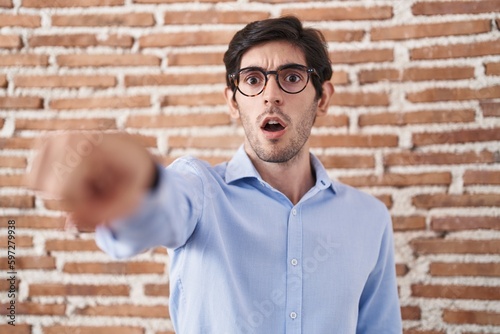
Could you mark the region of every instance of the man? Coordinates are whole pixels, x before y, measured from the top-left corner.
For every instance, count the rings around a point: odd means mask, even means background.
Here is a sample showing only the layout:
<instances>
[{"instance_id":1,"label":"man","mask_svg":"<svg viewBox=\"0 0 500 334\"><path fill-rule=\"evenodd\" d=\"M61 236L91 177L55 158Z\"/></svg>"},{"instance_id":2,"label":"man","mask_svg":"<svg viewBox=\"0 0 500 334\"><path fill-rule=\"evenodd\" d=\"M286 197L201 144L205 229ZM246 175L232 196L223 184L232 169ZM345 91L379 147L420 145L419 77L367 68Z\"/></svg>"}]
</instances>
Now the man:
<instances>
[{"instance_id":1,"label":"man","mask_svg":"<svg viewBox=\"0 0 500 334\"><path fill-rule=\"evenodd\" d=\"M34 165L31 181L33 187L66 199L72 210L71 219L79 226L97 225L97 243L108 253L119 258L130 257L147 249L161 245L167 247L171 256L170 275L170 314L178 334L295 333L314 334L331 333L398 334L402 332L395 274L391 221L385 206L373 197L330 179L320 161L309 152L309 135L316 117L325 115L334 89L330 81L332 71L324 39L318 31L304 28L294 16L253 22L235 35L224 57L228 77L225 95L231 117L240 119L246 135L243 145L229 162L213 167L193 157L180 158L167 169L159 167L145 150L124 135L95 136L79 133L48 139Z\"/></svg>"}]
</instances>

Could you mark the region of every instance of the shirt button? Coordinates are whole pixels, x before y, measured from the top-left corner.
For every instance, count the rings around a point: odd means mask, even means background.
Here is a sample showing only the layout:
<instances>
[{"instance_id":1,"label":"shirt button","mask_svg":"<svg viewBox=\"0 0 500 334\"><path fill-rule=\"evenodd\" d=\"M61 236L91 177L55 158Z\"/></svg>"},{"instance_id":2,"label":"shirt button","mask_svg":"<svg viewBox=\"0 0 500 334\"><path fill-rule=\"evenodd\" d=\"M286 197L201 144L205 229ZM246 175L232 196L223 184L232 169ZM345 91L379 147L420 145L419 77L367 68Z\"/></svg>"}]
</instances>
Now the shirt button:
<instances>
[{"instance_id":1,"label":"shirt button","mask_svg":"<svg viewBox=\"0 0 500 334\"><path fill-rule=\"evenodd\" d=\"M296 319L297 317L297 313L295 312L291 312L290 315L291 320L292 319Z\"/></svg>"},{"instance_id":2,"label":"shirt button","mask_svg":"<svg viewBox=\"0 0 500 334\"><path fill-rule=\"evenodd\" d=\"M298 260L294 258L294 259L291 260L291 264L294 266L296 266L298 264Z\"/></svg>"},{"instance_id":3,"label":"shirt button","mask_svg":"<svg viewBox=\"0 0 500 334\"><path fill-rule=\"evenodd\" d=\"M296 209L293 209L292 211L292 215L294 215L294 217L297 213Z\"/></svg>"}]
</instances>

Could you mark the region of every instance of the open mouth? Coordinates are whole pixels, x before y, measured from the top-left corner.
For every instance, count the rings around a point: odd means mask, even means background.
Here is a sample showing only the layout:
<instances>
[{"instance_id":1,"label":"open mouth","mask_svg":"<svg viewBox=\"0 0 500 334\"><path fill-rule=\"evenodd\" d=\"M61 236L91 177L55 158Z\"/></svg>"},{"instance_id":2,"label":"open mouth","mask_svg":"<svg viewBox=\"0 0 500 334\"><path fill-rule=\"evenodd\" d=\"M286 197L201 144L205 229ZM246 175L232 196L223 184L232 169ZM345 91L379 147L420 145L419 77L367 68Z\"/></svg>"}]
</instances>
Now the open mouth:
<instances>
[{"instance_id":1,"label":"open mouth","mask_svg":"<svg viewBox=\"0 0 500 334\"><path fill-rule=\"evenodd\" d=\"M274 118L270 118L263 121L262 128L263 130L269 132L278 132L283 130L287 127L286 126L280 119Z\"/></svg>"},{"instance_id":2,"label":"open mouth","mask_svg":"<svg viewBox=\"0 0 500 334\"><path fill-rule=\"evenodd\" d=\"M266 122L263 128L265 130L271 132L275 132L283 130L285 128L282 124L277 121L273 120L269 120L271 121Z\"/></svg>"}]
</instances>

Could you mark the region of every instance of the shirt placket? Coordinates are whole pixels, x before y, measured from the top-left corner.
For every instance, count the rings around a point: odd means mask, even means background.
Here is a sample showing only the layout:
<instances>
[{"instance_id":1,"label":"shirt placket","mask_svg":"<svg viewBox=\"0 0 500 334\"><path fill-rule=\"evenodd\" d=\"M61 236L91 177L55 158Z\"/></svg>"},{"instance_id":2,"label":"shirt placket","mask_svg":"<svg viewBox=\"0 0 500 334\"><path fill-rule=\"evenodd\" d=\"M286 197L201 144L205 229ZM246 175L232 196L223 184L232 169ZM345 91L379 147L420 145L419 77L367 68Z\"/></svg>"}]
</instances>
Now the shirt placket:
<instances>
[{"instance_id":1,"label":"shirt placket","mask_svg":"<svg viewBox=\"0 0 500 334\"><path fill-rule=\"evenodd\" d=\"M300 208L295 205L290 212L288 222L287 247L287 266L286 297L286 334L297 334L301 333L302 305L302 287L303 283L302 270L302 229L300 217Z\"/></svg>"}]
</instances>

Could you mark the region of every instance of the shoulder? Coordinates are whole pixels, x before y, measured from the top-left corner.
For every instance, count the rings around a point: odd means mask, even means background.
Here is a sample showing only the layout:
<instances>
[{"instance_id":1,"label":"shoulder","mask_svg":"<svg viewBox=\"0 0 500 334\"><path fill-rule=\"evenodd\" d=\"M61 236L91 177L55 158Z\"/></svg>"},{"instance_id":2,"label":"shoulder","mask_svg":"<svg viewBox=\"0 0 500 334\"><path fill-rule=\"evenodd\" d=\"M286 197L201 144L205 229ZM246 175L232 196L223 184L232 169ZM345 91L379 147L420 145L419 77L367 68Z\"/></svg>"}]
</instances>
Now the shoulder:
<instances>
[{"instance_id":1,"label":"shoulder","mask_svg":"<svg viewBox=\"0 0 500 334\"><path fill-rule=\"evenodd\" d=\"M391 220L388 208L383 202L374 196L364 191L345 184L338 181L332 180L332 185L335 192L335 198L339 201L341 201L343 205L351 210L360 216L366 216L374 220L382 221L389 224Z\"/></svg>"},{"instance_id":2,"label":"shoulder","mask_svg":"<svg viewBox=\"0 0 500 334\"><path fill-rule=\"evenodd\" d=\"M207 161L188 155L178 158L169 165L166 169L172 170L178 172L182 174L194 174L198 176L203 179L212 178L218 178L224 175L227 164L227 162L225 162L215 166L210 165Z\"/></svg>"}]
</instances>

